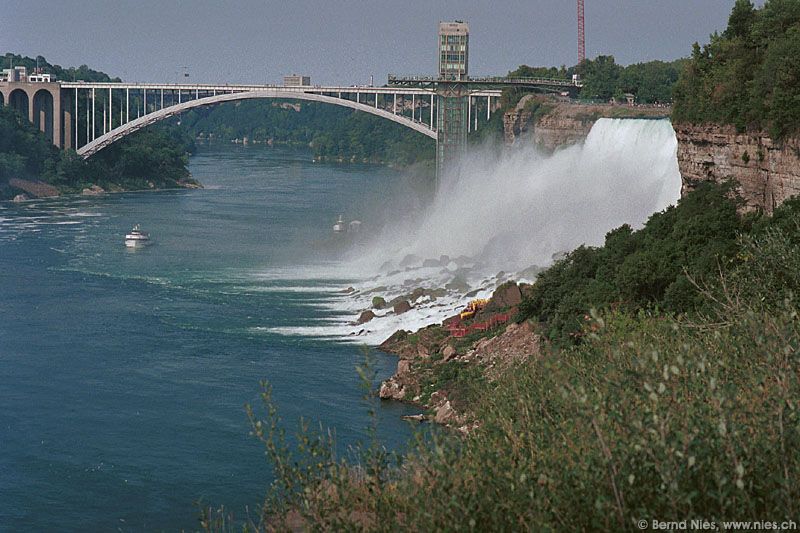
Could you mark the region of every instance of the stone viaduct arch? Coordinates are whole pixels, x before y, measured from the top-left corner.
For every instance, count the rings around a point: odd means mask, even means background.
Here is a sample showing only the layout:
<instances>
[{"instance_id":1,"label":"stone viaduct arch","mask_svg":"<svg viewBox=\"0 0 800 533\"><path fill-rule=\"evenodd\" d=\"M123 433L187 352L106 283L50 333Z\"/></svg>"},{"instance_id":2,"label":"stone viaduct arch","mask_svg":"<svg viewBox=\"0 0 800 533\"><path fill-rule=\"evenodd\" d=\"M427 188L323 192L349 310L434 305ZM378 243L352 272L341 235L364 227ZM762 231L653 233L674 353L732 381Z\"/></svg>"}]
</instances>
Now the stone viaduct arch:
<instances>
[{"instance_id":1,"label":"stone viaduct arch","mask_svg":"<svg viewBox=\"0 0 800 533\"><path fill-rule=\"evenodd\" d=\"M28 93L22 89L15 89L9 92L7 100L9 106L24 116L30 119L30 99Z\"/></svg>"},{"instance_id":2,"label":"stone viaduct arch","mask_svg":"<svg viewBox=\"0 0 800 533\"><path fill-rule=\"evenodd\" d=\"M23 115L41 131L45 133L50 141L60 147L62 143L62 126L60 116L62 107L60 86L56 83L39 83L9 82L0 87L0 104L11 106Z\"/></svg>"},{"instance_id":3,"label":"stone viaduct arch","mask_svg":"<svg viewBox=\"0 0 800 533\"><path fill-rule=\"evenodd\" d=\"M32 108L34 118L33 122L36 127L45 134L46 138L53 143L54 129L54 99L52 94L46 89L41 89L35 92L30 104Z\"/></svg>"}]
</instances>

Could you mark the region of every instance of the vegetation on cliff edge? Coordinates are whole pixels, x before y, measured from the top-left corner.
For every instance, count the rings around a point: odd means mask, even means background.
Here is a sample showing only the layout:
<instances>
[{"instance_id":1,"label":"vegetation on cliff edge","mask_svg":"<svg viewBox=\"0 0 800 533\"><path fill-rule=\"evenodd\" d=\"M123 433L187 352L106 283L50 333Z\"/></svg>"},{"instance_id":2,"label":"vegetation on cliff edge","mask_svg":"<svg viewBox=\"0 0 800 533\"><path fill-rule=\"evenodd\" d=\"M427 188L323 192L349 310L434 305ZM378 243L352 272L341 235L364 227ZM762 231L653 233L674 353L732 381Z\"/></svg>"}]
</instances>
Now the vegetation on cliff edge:
<instances>
[{"instance_id":1,"label":"vegetation on cliff edge","mask_svg":"<svg viewBox=\"0 0 800 533\"><path fill-rule=\"evenodd\" d=\"M695 43L690 63L676 86L673 119L677 122L701 123L705 122L734 125L739 131L765 129L778 139L797 133L800 126L800 4L795 0L767 0L762 8L755 8L750 0L737 0L730 17L727 29L721 34L713 34L709 43L702 47Z\"/></svg>"},{"instance_id":2,"label":"vegetation on cliff edge","mask_svg":"<svg viewBox=\"0 0 800 533\"><path fill-rule=\"evenodd\" d=\"M640 230L634 232L628 224L607 233L604 246L596 247L580 246L540 275L520 307L520 319L533 319L540 323L542 332L551 340L566 343L578 342L590 309L617 310L635 314L640 311L656 311L671 313L684 313L698 310L706 303L694 285L709 282L717 276L720 268L725 268L738 260L739 235L752 229L756 214L742 217L737 214L738 201L731 197L731 186L704 185L675 205L653 215ZM791 209L793 203L780 210Z\"/></svg>"}]
</instances>

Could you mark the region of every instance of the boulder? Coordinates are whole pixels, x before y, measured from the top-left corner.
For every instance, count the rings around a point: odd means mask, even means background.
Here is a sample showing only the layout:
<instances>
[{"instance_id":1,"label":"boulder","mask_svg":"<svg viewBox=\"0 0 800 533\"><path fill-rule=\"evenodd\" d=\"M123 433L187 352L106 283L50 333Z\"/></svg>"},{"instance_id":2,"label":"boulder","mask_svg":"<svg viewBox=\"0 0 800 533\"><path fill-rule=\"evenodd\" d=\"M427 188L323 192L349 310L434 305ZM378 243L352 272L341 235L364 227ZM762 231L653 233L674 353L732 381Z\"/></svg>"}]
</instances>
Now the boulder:
<instances>
[{"instance_id":1,"label":"boulder","mask_svg":"<svg viewBox=\"0 0 800 533\"><path fill-rule=\"evenodd\" d=\"M438 267L440 264L438 260L434 259L425 259L422 264L422 267L426 268L433 267Z\"/></svg>"},{"instance_id":2,"label":"boulder","mask_svg":"<svg viewBox=\"0 0 800 533\"><path fill-rule=\"evenodd\" d=\"M396 374L401 375L409 373L410 369L410 361L406 359L400 359L398 362Z\"/></svg>"},{"instance_id":3,"label":"boulder","mask_svg":"<svg viewBox=\"0 0 800 533\"><path fill-rule=\"evenodd\" d=\"M445 286L446 289L458 292L464 292L469 291L470 288L467 282L461 276L456 276L448 283Z\"/></svg>"},{"instance_id":4,"label":"boulder","mask_svg":"<svg viewBox=\"0 0 800 533\"><path fill-rule=\"evenodd\" d=\"M402 314L411 310L411 305L406 299L397 303L393 305L393 310L395 314Z\"/></svg>"},{"instance_id":5,"label":"boulder","mask_svg":"<svg viewBox=\"0 0 800 533\"><path fill-rule=\"evenodd\" d=\"M16 203L24 202L30 199L29 198L26 194L17 194L13 199L12 201Z\"/></svg>"},{"instance_id":6,"label":"boulder","mask_svg":"<svg viewBox=\"0 0 800 533\"><path fill-rule=\"evenodd\" d=\"M384 298L380 296L376 296L372 298L372 307L375 309L382 309L386 306L386 302Z\"/></svg>"},{"instance_id":7,"label":"boulder","mask_svg":"<svg viewBox=\"0 0 800 533\"><path fill-rule=\"evenodd\" d=\"M436 408L434 418L434 422L441 424L448 424L457 421L457 414L451 405L449 400L446 400L443 404Z\"/></svg>"},{"instance_id":8,"label":"boulder","mask_svg":"<svg viewBox=\"0 0 800 533\"><path fill-rule=\"evenodd\" d=\"M433 298L438 298L443 297L447 295L447 290L443 288L437 288L429 291L428 292L429 295Z\"/></svg>"},{"instance_id":9,"label":"boulder","mask_svg":"<svg viewBox=\"0 0 800 533\"><path fill-rule=\"evenodd\" d=\"M81 195L94 196L100 195L105 193L104 189L94 184L89 187L82 190Z\"/></svg>"},{"instance_id":10,"label":"boulder","mask_svg":"<svg viewBox=\"0 0 800 533\"><path fill-rule=\"evenodd\" d=\"M357 324L362 324L370 321L376 317L376 316L371 310L367 310L363 312L362 312L359 317L357 321Z\"/></svg>"},{"instance_id":11,"label":"boulder","mask_svg":"<svg viewBox=\"0 0 800 533\"><path fill-rule=\"evenodd\" d=\"M522 300L522 295L519 287L515 282L511 281L499 286L494 292L491 298L489 306L490 309L499 309L518 306Z\"/></svg>"},{"instance_id":12,"label":"boulder","mask_svg":"<svg viewBox=\"0 0 800 533\"><path fill-rule=\"evenodd\" d=\"M383 399L403 400L404 396L404 387L393 378L390 378L382 383L379 392L379 397Z\"/></svg>"},{"instance_id":13,"label":"boulder","mask_svg":"<svg viewBox=\"0 0 800 533\"><path fill-rule=\"evenodd\" d=\"M408 254L400 261L399 266L401 267L405 267L420 263L421 259L420 257L413 254Z\"/></svg>"},{"instance_id":14,"label":"boulder","mask_svg":"<svg viewBox=\"0 0 800 533\"><path fill-rule=\"evenodd\" d=\"M419 287L415 289L414 289L409 296L410 301L414 301L425 295L427 293L426 289Z\"/></svg>"},{"instance_id":15,"label":"boulder","mask_svg":"<svg viewBox=\"0 0 800 533\"><path fill-rule=\"evenodd\" d=\"M452 345L448 345L443 349L442 353L444 360L447 361L451 360L456 354L456 350Z\"/></svg>"}]
</instances>

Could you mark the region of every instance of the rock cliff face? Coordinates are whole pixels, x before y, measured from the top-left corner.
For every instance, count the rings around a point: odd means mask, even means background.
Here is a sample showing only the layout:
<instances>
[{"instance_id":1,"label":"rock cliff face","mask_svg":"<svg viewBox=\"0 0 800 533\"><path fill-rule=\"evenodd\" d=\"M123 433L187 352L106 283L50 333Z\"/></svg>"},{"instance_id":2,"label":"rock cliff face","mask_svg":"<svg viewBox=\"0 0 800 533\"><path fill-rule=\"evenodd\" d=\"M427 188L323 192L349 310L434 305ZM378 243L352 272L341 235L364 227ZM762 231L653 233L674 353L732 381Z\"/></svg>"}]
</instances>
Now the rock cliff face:
<instances>
[{"instance_id":1,"label":"rock cliff face","mask_svg":"<svg viewBox=\"0 0 800 533\"><path fill-rule=\"evenodd\" d=\"M540 109L535 118L528 103L538 98L534 95L525 95L513 109L504 114L504 136L506 144L511 145L517 142L532 142L538 147L547 151L553 151L557 148L583 142L596 120L602 114L593 106L543 101L545 108L544 112Z\"/></svg>"},{"instance_id":2,"label":"rock cliff face","mask_svg":"<svg viewBox=\"0 0 800 533\"><path fill-rule=\"evenodd\" d=\"M738 184L738 191L746 203L746 210L762 209L769 214L786 199L800 192L800 138L788 139L780 143L775 142L765 132L738 133L733 126L678 124L674 125L678 141L678 161L682 179L682 194L686 194L704 181L721 182L731 178Z\"/></svg>"},{"instance_id":3,"label":"rock cliff face","mask_svg":"<svg viewBox=\"0 0 800 533\"><path fill-rule=\"evenodd\" d=\"M598 117L590 114L577 115L573 114L551 113L541 118L534 128L532 139L534 144L547 151L554 151L559 147L582 143L587 137Z\"/></svg>"},{"instance_id":4,"label":"rock cliff face","mask_svg":"<svg viewBox=\"0 0 800 533\"><path fill-rule=\"evenodd\" d=\"M504 135L506 144L510 145L519 142L531 142L539 148L551 152L559 148L583 142L599 118L667 118L671 112L669 107L657 107L599 104L584 104L545 99L532 95L525 95L515 108L504 114ZM539 98L546 107L546 112L539 112L536 118L528 109L527 103L534 98Z\"/></svg>"}]
</instances>

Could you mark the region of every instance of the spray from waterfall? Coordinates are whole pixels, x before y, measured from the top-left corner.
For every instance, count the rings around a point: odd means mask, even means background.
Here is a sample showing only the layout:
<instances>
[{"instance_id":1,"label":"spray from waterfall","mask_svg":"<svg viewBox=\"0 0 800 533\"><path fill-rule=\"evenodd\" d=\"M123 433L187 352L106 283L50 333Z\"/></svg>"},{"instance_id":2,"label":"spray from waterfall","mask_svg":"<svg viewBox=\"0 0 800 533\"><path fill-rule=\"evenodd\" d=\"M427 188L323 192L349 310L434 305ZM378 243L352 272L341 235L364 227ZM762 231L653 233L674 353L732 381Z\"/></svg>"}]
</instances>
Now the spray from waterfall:
<instances>
[{"instance_id":1,"label":"spray from waterfall","mask_svg":"<svg viewBox=\"0 0 800 533\"><path fill-rule=\"evenodd\" d=\"M676 202L680 192L676 137L669 120L598 119L584 143L546 155L530 147L508 150L500 155L488 150L471 154L463 164L460 174L441 183L432 202L418 212L386 226L370 244L360 248L346 266L346 271L362 278L353 295L330 304L342 312L342 323L318 328L309 334L351 335L359 332L359 341L380 342L398 328L414 329L450 316L471 297L489 296L495 287L507 279L533 279L535 271L552 263L554 256L583 244L602 245L606 232L625 223L638 228L653 214ZM399 316L385 311L366 325L352 325L359 311L370 307L372 297L379 294L387 300L410 293L416 288L439 289L448 288L446 296L419 297L412 310Z\"/></svg>"},{"instance_id":2,"label":"spray from waterfall","mask_svg":"<svg viewBox=\"0 0 800 533\"><path fill-rule=\"evenodd\" d=\"M677 141L670 123L665 120L627 120L599 119L583 144L565 148L549 156L532 149L511 150L498 157L479 153L469 156L458 176L441 184L433 203L412 222L387 229L374 244L366 259L374 262L399 261L410 254L425 259L436 259L446 255L452 258L465 256L490 267L511 271L533 265L547 265L554 253L570 250L581 244L600 245L606 232L624 223L639 227L652 214L675 202L680 193L680 178L676 159Z\"/></svg>"}]
</instances>

